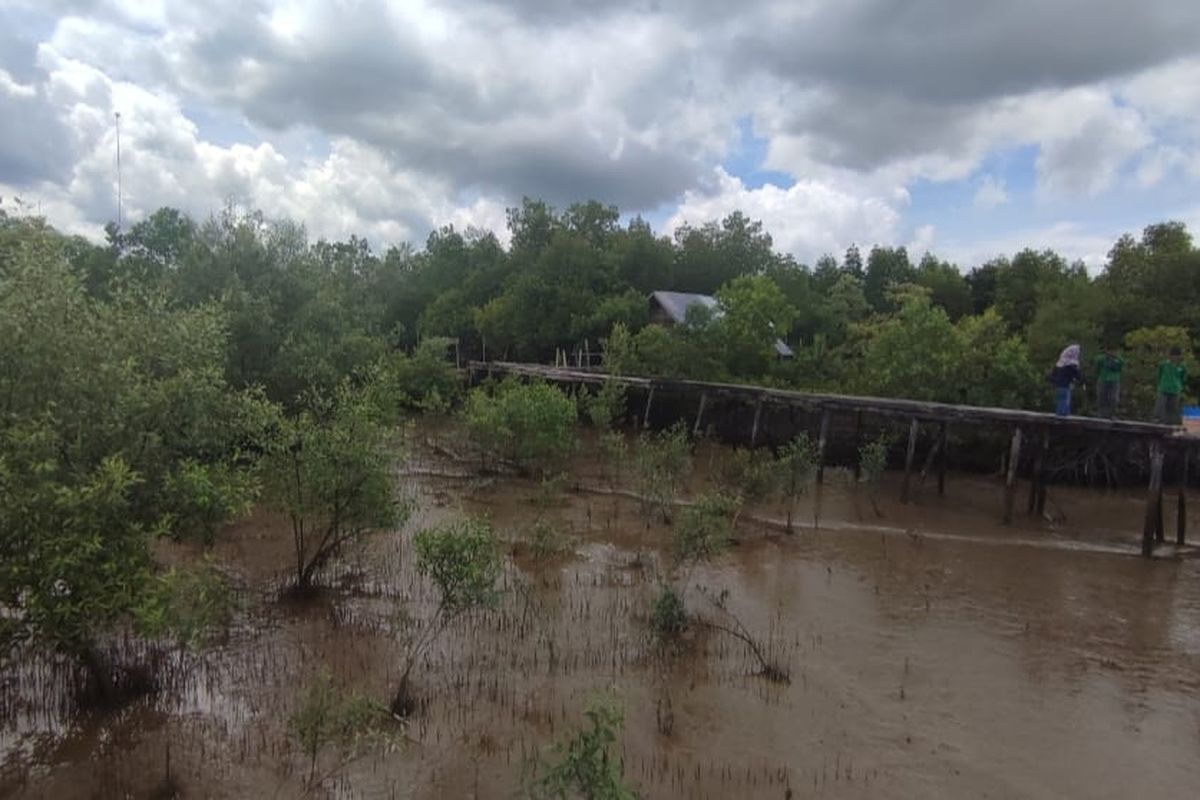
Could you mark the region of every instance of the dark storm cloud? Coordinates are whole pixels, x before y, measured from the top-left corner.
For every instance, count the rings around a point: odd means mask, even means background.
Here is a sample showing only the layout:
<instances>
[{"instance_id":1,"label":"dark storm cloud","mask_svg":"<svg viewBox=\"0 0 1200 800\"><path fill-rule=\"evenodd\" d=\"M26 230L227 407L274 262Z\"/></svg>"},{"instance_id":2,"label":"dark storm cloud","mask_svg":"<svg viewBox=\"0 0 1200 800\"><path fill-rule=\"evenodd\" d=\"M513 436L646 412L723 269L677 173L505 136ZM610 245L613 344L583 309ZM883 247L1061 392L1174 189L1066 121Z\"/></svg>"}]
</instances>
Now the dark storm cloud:
<instances>
[{"instance_id":1,"label":"dark storm cloud","mask_svg":"<svg viewBox=\"0 0 1200 800\"><path fill-rule=\"evenodd\" d=\"M1070 87L1122 75L1198 51L1200 36L1200 3L1187 0L1012 0L1005 2L964 2L960 0L851 0L827 4L810 16L798 16L791 25L742 32L732 41L732 51L744 53L748 64L766 67L784 80L816 80L825 84L950 104L975 101L1046 88Z\"/></svg>"}]
</instances>

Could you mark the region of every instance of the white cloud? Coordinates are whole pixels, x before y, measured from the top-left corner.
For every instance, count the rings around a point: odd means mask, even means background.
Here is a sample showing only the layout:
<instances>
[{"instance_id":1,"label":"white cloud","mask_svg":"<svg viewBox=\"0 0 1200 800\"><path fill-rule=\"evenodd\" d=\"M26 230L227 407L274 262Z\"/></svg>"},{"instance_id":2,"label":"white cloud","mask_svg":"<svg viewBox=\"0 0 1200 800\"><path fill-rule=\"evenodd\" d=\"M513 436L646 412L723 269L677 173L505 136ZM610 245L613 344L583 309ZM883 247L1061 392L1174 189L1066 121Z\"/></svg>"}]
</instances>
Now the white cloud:
<instances>
[{"instance_id":1,"label":"white cloud","mask_svg":"<svg viewBox=\"0 0 1200 800\"><path fill-rule=\"evenodd\" d=\"M974 196L973 202L976 207L988 210L994 209L1009 202L1009 198L1004 179L987 173L981 182Z\"/></svg>"},{"instance_id":2,"label":"white cloud","mask_svg":"<svg viewBox=\"0 0 1200 800\"><path fill-rule=\"evenodd\" d=\"M900 214L889 200L878 196L855 194L828 183L812 180L799 181L787 189L769 184L754 189L746 187L740 179L717 167L715 171L715 185L707 192L689 191L667 223L668 230L673 230L686 222L698 224L721 218L739 209L751 218L763 221L765 229L771 234L777 248L810 265L822 255L839 253L856 241L890 243L896 239Z\"/></svg>"},{"instance_id":3,"label":"white cloud","mask_svg":"<svg viewBox=\"0 0 1200 800\"><path fill-rule=\"evenodd\" d=\"M945 239L939 245L938 252L941 257L966 269L998 257L1009 257L1026 248L1038 250L1051 249L1070 261L1082 261L1090 271L1095 272L1102 268L1115 238L1107 233L1097 233L1076 222L1061 221L1043 227L1015 230L1001 236L971 241Z\"/></svg>"}]
</instances>

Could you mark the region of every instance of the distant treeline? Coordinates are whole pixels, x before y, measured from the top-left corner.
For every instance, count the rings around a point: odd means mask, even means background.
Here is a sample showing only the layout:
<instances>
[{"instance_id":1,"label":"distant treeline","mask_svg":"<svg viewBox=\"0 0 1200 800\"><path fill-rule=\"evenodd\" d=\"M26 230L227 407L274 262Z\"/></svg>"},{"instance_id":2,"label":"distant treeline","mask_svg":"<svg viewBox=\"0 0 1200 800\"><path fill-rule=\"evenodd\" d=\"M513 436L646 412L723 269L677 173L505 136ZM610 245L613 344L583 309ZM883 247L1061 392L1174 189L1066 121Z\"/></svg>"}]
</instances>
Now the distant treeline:
<instances>
[{"instance_id":1,"label":"distant treeline","mask_svg":"<svg viewBox=\"0 0 1200 800\"><path fill-rule=\"evenodd\" d=\"M1051 251L1027 250L965 269L926 253L915 263L904 248L875 247L864 254L854 247L809 266L776 251L762 225L736 212L721 220L658 237L641 218L622 226L618 209L591 201L559 211L537 200L508 211L509 247L492 232L444 228L431 234L421 250L405 244L375 254L364 239L309 242L302 223L228 211L201 223L166 207L121 233L110 227L106 246L58 236L35 220L3 217L0 260L35 230L59 238L66 259L90 296L103 301L142 296L171 309L205 309L220 316L227 331L227 379L234 388L261 386L267 397L290 406L311 387L327 390L391 352L411 349L422 337L457 337L463 356L549 362L556 351L605 342L611 366L624 371L1003 406L1041 407L1048 401L1044 375L1066 343L1082 344L1086 368L1103 345L1127 354L1125 416L1149 416L1153 400L1152 369L1169 346L1182 346L1189 359L1200 328L1200 254L1182 222L1161 223L1115 241L1104 269L1095 277ZM695 314L679 329L647 326L647 295L656 289L717 294L722 314ZM779 362L770 345L777 336L792 345L796 358Z\"/></svg>"}]
</instances>

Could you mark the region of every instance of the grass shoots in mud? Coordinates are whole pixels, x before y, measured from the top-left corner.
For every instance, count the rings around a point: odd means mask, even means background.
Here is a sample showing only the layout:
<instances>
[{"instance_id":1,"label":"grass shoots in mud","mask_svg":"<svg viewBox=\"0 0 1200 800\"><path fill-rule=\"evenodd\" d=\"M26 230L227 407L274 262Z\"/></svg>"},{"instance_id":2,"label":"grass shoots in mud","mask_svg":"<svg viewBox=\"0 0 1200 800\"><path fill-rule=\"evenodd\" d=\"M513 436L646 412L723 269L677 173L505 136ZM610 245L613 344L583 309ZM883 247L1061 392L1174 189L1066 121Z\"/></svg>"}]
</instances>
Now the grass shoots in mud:
<instances>
[{"instance_id":1,"label":"grass shoots in mud","mask_svg":"<svg viewBox=\"0 0 1200 800\"><path fill-rule=\"evenodd\" d=\"M417 571L434 583L439 595L439 603L433 619L429 621L409 647L398 688L392 702L392 712L401 717L410 715L416 708L409 682L413 670L428 648L455 618L472 610L493 605L499 597L497 584L502 568L498 543L489 523L476 517L421 531L415 538Z\"/></svg>"},{"instance_id":2,"label":"grass shoots in mud","mask_svg":"<svg viewBox=\"0 0 1200 800\"><path fill-rule=\"evenodd\" d=\"M641 506L648 525L651 515L656 511L660 513L664 521L669 521L669 513L683 480L692 469L691 450L684 423L678 423L669 429L653 434L643 433L639 438L634 458L636 476L645 498Z\"/></svg>"},{"instance_id":3,"label":"grass shoots in mud","mask_svg":"<svg viewBox=\"0 0 1200 800\"><path fill-rule=\"evenodd\" d=\"M886 435L881 435L877 438L859 447L859 458L861 477L861 482L865 485L870 502L877 517L884 516L879 508L877 500L878 486L886 469L887 461L888 440Z\"/></svg>"},{"instance_id":4,"label":"grass shoots in mud","mask_svg":"<svg viewBox=\"0 0 1200 800\"><path fill-rule=\"evenodd\" d=\"M592 698L584 712L588 725L553 747L548 758L537 764L527 795L534 800L567 800L571 798L584 798L588 800L634 800L637 794L623 783L619 761L614 754L618 734L623 724L622 712L613 698L602 695Z\"/></svg>"},{"instance_id":5,"label":"grass shoots in mud","mask_svg":"<svg viewBox=\"0 0 1200 800\"><path fill-rule=\"evenodd\" d=\"M346 693L334 686L329 669L324 667L304 691L299 708L290 720L292 732L309 761L308 783L310 790L317 785L317 764L321 752L330 745L338 746L342 752L337 767L324 778L330 777L352 760L361 746L369 742L389 741L395 721L381 704L363 695Z\"/></svg>"}]
</instances>

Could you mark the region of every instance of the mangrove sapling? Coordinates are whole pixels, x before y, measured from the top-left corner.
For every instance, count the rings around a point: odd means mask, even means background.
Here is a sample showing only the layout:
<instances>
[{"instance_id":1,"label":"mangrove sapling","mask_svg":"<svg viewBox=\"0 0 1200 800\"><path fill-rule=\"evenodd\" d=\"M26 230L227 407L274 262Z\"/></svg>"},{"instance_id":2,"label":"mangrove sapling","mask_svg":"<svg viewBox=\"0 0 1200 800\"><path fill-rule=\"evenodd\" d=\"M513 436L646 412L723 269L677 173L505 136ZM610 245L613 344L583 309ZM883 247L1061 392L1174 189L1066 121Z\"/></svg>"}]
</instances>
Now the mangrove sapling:
<instances>
[{"instance_id":1,"label":"mangrove sapling","mask_svg":"<svg viewBox=\"0 0 1200 800\"><path fill-rule=\"evenodd\" d=\"M451 622L469 611L494 605L499 595L497 584L502 568L498 543L490 525L485 519L467 518L419 532L414 539L418 573L432 581L438 593L438 604L433 616L409 645L399 683L392 705L392 711L399 716L408 716L416 707L411 691L410 678L415 667L426 651Z\"/></svg>"},{"instance_id":2,"label":"mangrove sapling","mask_svg":"<svg viewBox=\"0 0 1200 800\"><path fill-rule=\"evenodd\" d=\"M136 628L141 635L154 639L171 638L183 647L199 647L209 641L211 637L227 628L239 604L239 599L226 578L207 557L200 565L186 567L173 567L154 576L141 603L135 612Z\"/></svg>"},{"instance_id":3,"label":"mangrove sapling","mask_svg":"<svg viewBox=\"0 0 1200 800\"><path fill-rule=\"evenodd\" d=\"M625 388L611 379L606 381L596 393L581 395L580 400L581 410L594 427L601 431L611 431L617 428L625 414L626 404Z\"/></svg>"},{"instance_id":4,"label":"mangrove sapling","mask_svg":"<svg viewBox=\"0 0 1200 800\"><path fill-rule=\"evenodd\" d=\"M877 502L877 492L880 481L886 469L887 460L888 442L886 435L882 434L877 438L859 447L859 457L861 478L860 482L866 487L868 498L877 517L883 517Z\"/></svg>"},{"instance_id":5,"label":"mangrove sapling","mask_svg":"<svg viewBox=\"0 0 1200 800\"><path fill-rule=\"evenodd\" d=\"M780 483L780 488L787 504L787 533L794 533L793 521L795 509L799 500L812 484L815 478L817 463L815 445L806 434L800 433L780 450L778 460L783 469L783 479Z\"/></svg>"},{"instance_id":6,"label":"mangrove sapling","mask_svg":"<svg viewBox=\"0 0 1200 800\"><path fill-rule=\"evenodd\" d=\"M716 595L701 586L700 591L712 608L729 620L728 624L709 619L701 620L703 625L728 635L746 644L748 648L759 664L761 675L776 683L790 683L790 671L771 656L767 649L749 630L738 615L727 606L728 590L723 590Z\"/></svg>"},{"instance_id":7,"label":"mangrove sapling","mask_svg":"<svg viewBox=\"0 0 1200 800\"><path fill-rule=\"evenodd\" d=\"M265 459L263 471L268 504L288 514L292 526L295 562L295 590L304 592L312 587L318 570L346 544L371 530L396 526L406 515L409 507L396 501L385 429L376 421L377 409L362 393L344 382L331 397L314 395L296 417L283 422L281 435Z\"/></svg>"},{"instance_id":8,"label":"mangrove sapling","mask_svg":"<svg viewBox=\"0 0 1200 800\"><path fill-rule=\"evenodd\" d=\"M543 476L560 469L575 447L577 413L574 401L556 387L543 383L522 383L510 379L497 384L490 393L486 387L475 388L468 396L464 412L471 434L483 453L494 462L509 463L526 473Z\"/></svg>"},{"instance_id":9,"label":"mangrove sapling","mask_svg":"<svg viewBox=\"0 0 1200 800\"><path fill-rule=\"evenodd\" d=\"M690 444L683 423L677 423L670 428L653 434L643 433L639 438L634 460L636 476L641 488L643 514L648 527L652 514L657 510L665 523L670 521L669 513L683 480L691 470L692 465Z\"/></svg>"},{"instance_id":10,"label":"mangrove sapling","mask_svg":"<svg viewBox=\"0 0 1200 800\"><path fill-rule=\"evenodd\" d=\"M585 710L586 726L555 746L547 757L535 764L527 795L534 800L568 800L572 798L584 798L588 800L634 800L638 795L622 781L620 761L614 752L618 734L623 725L623 714L613 698L601 695L592 698Z\"/></svg>"},{"instance_id":11,"label":"mangrove sapling","mask_svg":"<svg viewBox=\"0 0 1200 800\"><path fill-rule=\"evenodd\" d=\"M687 625L687 614L683 599L679 592L668 583L661 583L657 596L652 607L649 620L652 633L660 641L671 641L678 637L685 629Z\"/></svg>"},{"instance_id":12,"label":"mangrove sapling","mask_svg":"<svg viewBox=\"0 0 1200 800\"><path fill-rule=\"evenodd\" d=\"M738 500L738 508L733 517L732 526L736 529L737 518L747 505L760 501L773 494L780 481L778 466L769 451L739 448L726 463L723 473L723 484L732 487Z\"/></svg>"},{"instance_id":13,"label":"mangrove sapling","mask_svg":"<svg viewBox=\"0 0 1200 800\"><path fill-rule=\"evenodd\" d=\"M309 762L307 782L310 791L343 768L358 755L366 744L381 742L391 743L395 728L394 720L385 707L365 695L345 692L334 686L329 668L323 668L303 692L299 707L290 719L291 734L296 738ZM339 748L340 756L335 766L318 781L316 772L320 753L331 744Z\"/></svg>"}]
</instances>

